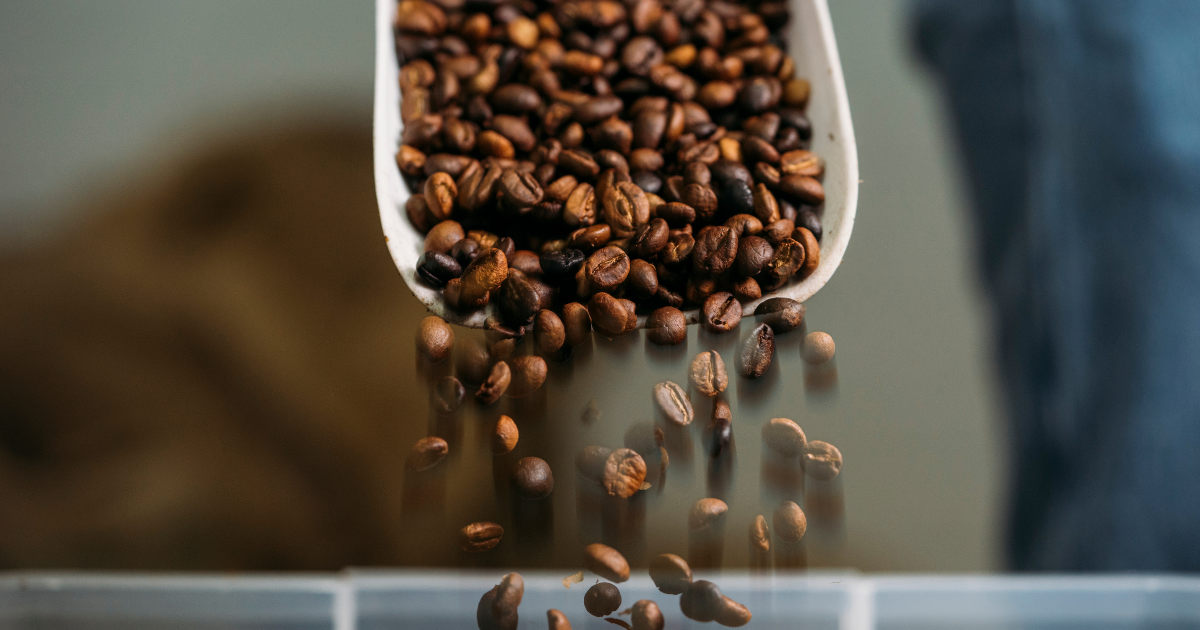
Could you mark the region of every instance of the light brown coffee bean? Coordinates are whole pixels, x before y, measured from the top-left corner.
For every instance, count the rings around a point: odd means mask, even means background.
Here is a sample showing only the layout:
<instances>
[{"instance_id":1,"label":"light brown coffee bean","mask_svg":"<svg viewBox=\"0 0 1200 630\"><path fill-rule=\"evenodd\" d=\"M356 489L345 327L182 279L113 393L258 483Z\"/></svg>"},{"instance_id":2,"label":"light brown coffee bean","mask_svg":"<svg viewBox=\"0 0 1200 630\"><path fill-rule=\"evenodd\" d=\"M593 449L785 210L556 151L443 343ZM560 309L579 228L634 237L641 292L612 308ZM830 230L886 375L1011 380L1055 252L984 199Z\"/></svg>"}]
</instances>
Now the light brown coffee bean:
<instances>
[{"instance_id":1,"label":"light brown coffee bean","mask_svg":"<svg viewBox=\"0 0 1200 630\"><path fill-rule=\"evenodd\" d=\"M825 332L815 331L806 335L800 349L802 359L810 365L821 365L832 359L835 353L835 345L831 336Z\"/></svg>"},{"instance_id":2,"label":"light brown coffee bean","mask_svg":"<svg viewBox=\"0 0 1200 630\"><path fill-rule=\"evenodd\" d=\"M511 382L505 393L511 398L521 398L529 395L541 387L547 377L547 364L542 357L534 355L525 355L513 358L509 360L511 371Z\"/></svg>"},{"instance_id":3,"label":"light brown coffee bean","mask_svg":"<svg viewBox=\"0 0 1200 630\"><path fill-rule=\"evenodd\" d=\"M789 332L799 327L803 322L806 309L805 305L790 298L778 297L766 300L759 304L754 314L761 317L761 321L771 327L776 334Z\"/></svg>"},{"instance_id":4,"label":"light brown coffee bean","mask_svg":"<svg viewBox=\"0 0 1200 630\"><path fill-rule=\"evenodd\" d=\"M637 601L631 609L631 624L632 630L663 630L665 622L663 614L656 603L651 600L646 599Z\"/></svg>"},{"instance_id":5,"label":"light brown coffee bean","mask_svg":"<svg viewBox=\"0 0 1200 630\"><path fill-rule=\"evenodd\" d=\"M789 174L782 177L780 184L780 189L782 193L802 203L815 206L823 203L825 198L823 187L816 178L795 174Z\"/></svg>"},{"instance_id":6,"label":"light brown coffee bean","mask_svg":"<svg viewBox=\"0 0 1200 630\"><path fill-rule=\"evenodd\" d=\"M647 468L644 459L636 452L626 447L615 451L607 458L604 469L603 484L609 495L620 498L627 498L632 496L640 489L644 482Z\"/></svg>"},{"instance_id":7,"label":"light brown coffee bean","mask_svg":"<svg viewBox=\"0 0 1200 630\"><path fill-rule=\"evenodd\" d=\"M742 306L732 294L727 292L719 292L711 295L706 299L701 309L701 323L709 332L716 333L727 332L736 328L740 321L742 314Z\"/></svg>"},{"instance_id":8,"label":"light brown coffee bean","mask_svg":"<svg viewBox=\"0 0 1200 630\"><path fill-rule=\"evenodd\" d=\"M784 501L774 513L772 524L777 535L784 541L794 543L800 541L806 532L807 524L805 514L796 503L789 501Z\"/></svg>"},{"instance_id":9,"label":"light brown coffee bean","mask_svg":"<svg viewBox=\"0 0 1200 630\"><path fill-rule=\"evenodd\" d=\"M753 278L742 278L735 283L732 291L735 297L741 302L750 302L758 299L762 297L761 288L757 281Z\"/></svg>"},{"instance_id":10,"label":"light brown coffee bean","mask_svg":"<svg viewBox=\"0 0 1200 630\"><path fill-rule=\"evenodd\" d=\"M598 292L590 298L587 309L592 323L603 333L614 336L624 333L628 322L628 313L619 300L604 292Z\"/></svg>"},{"instance_id":11,"label":"light brown coffee bean","mask_svg":"<svg viewBox=\"0 0 1200 630\"><path fill-rule=\"evenodd\" d=\"M724 226L705 226L697 235L692 256L695 274L718 274L730 268L734 262L738 251L738 235L731 229Z\"/></svg>"},{"instance_id":12,"label":"light brown coffee bean","mask_svg":"<svg viewBox=\"0 0 1200 630\"><path fill-rule=\"evenodd\" d=\"M766 282L764 286L773 289L779 287L795 274L802 264L805 256L803 245L788 237L778 244L772 257L762 271L762 279Z\"/></svg>"},{"instance_id":13,"label":"light brown coffee bean","mask_svg":"<svg viewBox=\"0 0 1200 630\"><path fill-rule=\"evenodd\" d=\"M732 599L727 596L723 596L723 606L716 616L715 620L718 624L730 627L739 627L748 624L752 618L752 615L748 608Z\"/></svg>"},{"instance_id":14,"label":"light brown coffee bean","mask_svg":"<svg viewBox=\"0 0 1200 630\"><path fill-rule=\"evenodd\" d=\"M549 609L547 612L548 624L549 630L571 630L571 625L565 614L556 609Z\"/></svg>"},{"instance_id":15,"label":"light brown coffee bean","mask_svg":"<svg viewBox=\"0 0 1200 630\"><path fill-rule=\"evenodd\" d=\"M762 435L765 443L771 450L786 458L792 458L800 456L804 451L807 441L804 431L793 421L785 418L773 418L762 428Z\"/></svg>"},{"instance_id":16,"label":"light brown coffee bean","mask_svg":"<svg viewBox=\"0 0 1200 630\"><path fill-rule=\"evenodd\" d=\"M459 532L459 539L460 549L465 552L475 553L489 551L499 544L504 533L504 529L498 524L491 522L481 521L464 526Z\"/></svg>"},{"instance_id":17,"label":"light brown coffee bean","mask_svg":"<svg viewBox=\"0 0 1200 630\"><path fill-rule=\"evenodd\" d=\"M624 556L614 548L600 543L596 543L585 546L583 556L583 564L586 569L605 579L618 583L628 581L630 574L630 567Z\"/></svg>"},{"instance_id":18,"label":"light brown coffee bean","mask_svg":"<svg viewBox=\"0 0 1200 630\"><path fill-rule=\"evenodd\" d=\"M656 271L654 265L644 260L636 259L631 262L631 268L628 278L628 288L633 297L644 300L651 298L656 295L659 286Z\"/></svg>"},{"instance_id":19,"label":"light brown coffee bean","mask_svg":"<svg viewBox=\"0 0 1200 630\"><path fill-rule=\"evenodd\" d=\"M569 235L569 247L583 251L590 252L602 246L611 239L612 232L610 226L606 223L598 223L590 226L579 228Z\"/></svg>"},{"instance_id":20,"label":"light brown coffee bean","mask_svg":"<svg viewBox=\"0 0 1200 630\"><path fill-rule=\"evenodd\" d=\"M703 395L711 397L723 392L727 386L728 382L724 363L717 351L711 350L698 354L692 361L689 374L690 379L694 387Z\"/></svg>"},{"instance_id":21,"label":"light brown coffee bean","mask_svg":"<svg viewBox=\"0 0 1200 630\"><path fill-rule=\"evenodd\" d=\"M447 18L443 10L435 4L421 0L402 0L397 6L394 24L397 30L429 36L440 35L445 29L447 25Z\"/></svg>"},{"instance_id":22,"label":"light brown coffee bean","mask_svg":"<svg viewBox=\"0 0 1200 630\"><path fill-rule=\"evenodd\" d=\"M840 451L832 445L821 441L811 441L806 444L802 460L805 472L808 476L820 481L830 481L838 475L842 466L842 457Z\"/></svg>"},{"instance_id":23,"label":"light brown coffee bean","mask_svg":"<svg viewBox=\"0 0 1200 630\"><path fill-rule=\"evenodd\" d=\"M425 471L434 467L445 458L449 451L448 443L440 437L430 436L418 440L414 445L407 461L407 467L413 471Z\"/></svg>"},{"instance_id":24,"label":"light brown coffee bean","mask_svg":"<svg viewBox=\"0 0 1200 630\"><path fill-rule=\"evenodd\" d=\"M509 365L504 361L497 361L492 367L487 377L476 392L475 397L481 403L487 405L495 403L506 392L511 380L511 371Z\"/></svg>"},{"instance_id":25,"label":"light brown coffee bean","mask_svg":"<svg viewBox=\"0 0 1200 630\"><path fill-rule=\"evenodd\" d=\"M463 303L469 304L500 288L509 273L506 257L502 251L496 248L490 248L482 251L464 270L462 277L461 299Z\"/></svg>"},{"instance_id":26,"label":"light brown coffee bean","mask_svg":"<svg viewBox=\"0 0 1200 630\"><path fill-rule=\"evenodd\" d=\"M660 345L676 345L686 340L687 328L686 317L677 307L666 306L655 310L651 313L646 322L647 338L653 343Z\"/></svg>"},{"instance_id":27,"label":"light brown coffee bean","mask_svg":"<svg viewBox=\"0 0 1200 630\"><path fill-rule=\"evenodd\" d=\"M571 302L563 306L563 321L566 334L566 342L572 346L577 346L587 341L590 337L592 324L591 315L586 307L576 302Z\"/></svg>"},{"instance_id":28,"label":"light brown coffee bean","mask_svg":"<svg viewBox=\"0 0 1200 630\"><path fill-rule=\"evenodd\" d=\"M666 381L655 385L653 391L656 404L670 423L680 427L689 425L694 419L694 411L689 397L684 389L674 382Z\"/></svg>"},{"instance_id":29,"label":"light brown coffee bean","mask_svg":"<svg viewBox=\"0 0 1200 630\"><path fill-rule=\"evenodd\" d=\"M519 435L518 429L512 418L506 415L501 415L494 426L491 443L493 455L503 455L512 451L518 443Z\"/></svg>"},{"instance_id":30,"label":"light brown coffee bean","mask_svg":"<svg viewBox=\"0 0 1200 630\"><path fill-rule=\"evenodd\" d=\"M759 378L765 374L772 364L775 351L774 333L767 324L763 323L757 326L743 342L739 359L739 368L742 375L748 378Z\"/></svg>"},{"instance_id":31,"label":"light brown coffee bean","mask_svg":"<svg viewBox=\"0 0 1200 630\"><path fill-rule=\"evenodd\" d=\"M480 132L476 138L476 148L482 155L505 159L513 159L515 156L515 147L511 140L498 132L489 129Z\"/></svg>"},{"instance_id":32,"label":"light brown coffee bean","mask_svg":"<svg viewBox=\"0 0 1200 630\"><path fill-rule=\"evenodd\" d=\"M660 554L649 561L649 574L656 587L663 593L675 595L683 592L692 583L692 573L688 564L683 558L673 554Z\"/></svg>"},{"instance_id":33,"label":"light brown coffee bean","mask_svg":"<svg viewBox=\"0 0 1200 630\"><path fill-rule=\"evenodd\" d=\"M704 498L695 502L690 509L688 519L688 526L690 530L696 530L716 524L723 518L728 511L728 506L724 501L714 498Z\"/></svg>"},{"instance_id":34,"label":"light brown coffee bean","mask_svg":"<svg viewBox=\"0 0 1200 630\"><path fill-rule=\"evenodd\" d=\"M766 552L770 551L770 536L765 517L762 515L757 515L749 529L749 540L751 549L760 552Z\"/></svg>"},{"instance_id":35,"label":"light brown coffee bean","mask_svg":"<svg viewBox=\"0 0 1200 630\"><path fill-rule=\"evenodd\" d=\"M525 457L518 461L515 467L511 478L514 490L522 498L538 500L548 497L554 489L554 481L551 469L545 461L537 457Z\"/></svg>"},{"instance_id":36,"label":"light brown coffee bean","mask_svg":"<svg viewBox=\"0 0 1200 630\"><path fill-rule=\"evenodd\" d=\"M436 251L442 253L447 253L453 245L465 236L461 224L452 220L446 220L435 224L427 234L424 243L424 251Z\"/></svg>"},{"instance_id":37,"label":"light brown coffee bean","mask_svg":"<svg viewBox=\"0 0 1200 630\"><path fill-rule=\"evenodd\" d=\"M433 364L440 363L449 357L454 344L454 333L450 325L437 316L427 316L420 322L417 338L417 345L419 353Z\"/></svg>"},{"instance_id":38,"label":"light brown coffee bean","mask_svg":"<svg viewBox=\"0 0 1200 630\"><path fill-rule=\"evenodd\" d=\"M591 184L585 182L578 184L568 197L563 209L563 221L570 227L585 227L595 223L597 214L597 204L595 191Z\"/></svg>"},{"instance_id":39,"label":"light brown coffee bean","mask_svg":"<svg viewBox=\"0 0 1200 630\"><path fill-rule=\"evenodd\" d=\"M801 278L806 278L816 270L820 263L820 246L815 236L807 229L803 227L798 227L793 229L793 238L803 245L805 252L805 259L803 264L797 272Z\"/></svg>"},{"instance_id":40,"label":"light brown coffee bean","mask_svg":"<svg viewBox=\"0 0 1200 630\"><path fill-rule=\"evenodd\" d=\"M676 228L691 224L696 218L696 213L694 209L686 204L678 202L669 202L659 207L657 212L659 217L667 221L669 227Z\"/></svg>"},{"instance_id":41,"label":"light brown coffee bean","mask_svg":"<svg viewBox=\"0 0 1200 630\"><path fill-rule=\"evenodd\" d=\"M534 325L536 343L538 352L548 355L555 353L562 347L566 340L566 332L563 322L553 311L542 309L536 314Z\"/></svg>"},{"instance_id":42,"label":"light brown coffee bean","mask_svg":"<svg viewBox=\"0 0 1200 630\"><path fill-rule=\"evenodd\" d=\"M818 178L824 174L824 164L818 155L810 151L804 150L794 150L781 155L780 172L784 175L797 175Z\"/></svg>"}]
</instances>

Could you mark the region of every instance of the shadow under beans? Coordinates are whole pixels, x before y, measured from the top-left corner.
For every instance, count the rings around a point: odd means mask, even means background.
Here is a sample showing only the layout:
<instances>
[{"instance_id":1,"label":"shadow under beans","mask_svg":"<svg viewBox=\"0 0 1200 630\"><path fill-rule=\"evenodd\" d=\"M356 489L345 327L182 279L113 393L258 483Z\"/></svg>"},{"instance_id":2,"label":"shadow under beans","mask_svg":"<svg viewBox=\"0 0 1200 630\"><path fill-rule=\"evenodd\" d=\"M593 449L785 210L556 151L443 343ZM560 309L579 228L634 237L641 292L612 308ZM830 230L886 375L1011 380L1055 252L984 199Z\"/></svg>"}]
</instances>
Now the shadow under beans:
<instances>
[{"instance_id":1,"label":"shadow under beans","mask_svg":"<svg viewBox=\"0 0 1200 630\"><path fill-rule=\"evenodd\" d=\"M805 476L799 458L785 458L764 445L761 451L760 482L760 495L763 502L768 505L776 505L785 500L801 504L805 493Z\"/></svg>"},{"instance_id":2,"label":"shadow under beans","mask_svg":"<svg viewBox=\"0 0 1200 630\"><path fill-rule=\"evenodd\" d=\"M819 404L832 402L836 397L838 386L838 372L835 358L817 367L805 364L804 371L805 394L808 401Z\"/></svg>"},{"instance_id":3,"label":"shadow under beans","mask_svg":"<svg viewBox=\"0 0 1200 630\"><path fill-rule=\"evenodd\" d=\"M845 506L843 485L840 475L832 480L826 481L807 479L803 504L808 523L809 531L825 541L839 542L845 539Z\"/></svg>"},{"instance_id":4,"label":"shadow under beans","mask_svg":"<svg viewBox=\"0 0 1200 630\"><path fill-rule=\"evenodd\" d=\"M649 363L659 365L675 365L680 364L685 365L689 357L689 342L687 337L685 336L684 340L678 344L674 345L661 345L653 343L647 337L644 344L646 355Z\"/></svg>"},{"instance_id":5,"label":"shadow under beans","mask_svg":"<svg viewBox=\"0 0 1200 630\"><path fill-rule=\"evenodd\" d=\"M621 552L632 565L643 565L647 562L646 545L646 492L639 492L626 499L601 494L601 541Z\"/></svg>"},{"instance_id":6,"label":"shadow under beans","mask_svg":"<svg viewBox=\"0 0 1200 630\"><path fill-rule=\"evenodd\" d=\"M706 481L707 496L729 502L730 492L733 486L734 472L736 467L734 443L732 440L727 447L723 449L717 457L708 457Z\"/></svg>"},{"instance_id":7,"label":"shadow under beans","mask_svg":"<svg viewBox=\"0 0 1200 630\"><path fill-rule=\"evenodd\" d=\"M447 522L446 507L446 475L442 463L428 471L406 471L401 496L401 512L404 516L400 521L402 539L413 543L404 545L401 557L403 564L424 565L435 564L445 555L436 540L438 534L454 528Z\"/></svg>"},{"instance_id":8,"label":"shadow under beans","mask_svg":"<svg viewBox=\"0 0 1200 630\"><path fill-rule=\"evenodd\" d=\"M587 479L576 470L576 517L579 539L584 545L600 541L602 536L602 505L603 499L606 494L599 485Z\"/></svg>"},{"instance_id":9,"label":"shadow under beans","mask_svg":"<svg viewBox=\"0 0 1200 630\"><path fill-rule=\"evenodd\" d=\"M756 379L747 378L736 372L737 391L736 395L740 410L754 411L770 403L773 397L778 395L779 382L783 379L783 366L780 360L779 356L775 356L770 367L764 375ZM730 379L734 380L734 373L730 373Z\"/></svg>"},{"instance_id":10,"label":"shadow under beans","mask_svg":"<svg viewBox=\"0 0 1200 630\"><path fill-rule=\"evenodd\" d=\"M610 338L595 330L592 335L601 352L608 356L619 359L627 359L631 357L635 347L641 344L642 330L640 329L622 335Z\"/></svg>"},{"instance_id":11,"label":"shadow under beans","mask_svg":"<svg viewBox=\"0 0 1200 630\"><path fill-rule=\"evenodd\" d=\"M725 332L715 333L709 331L702 325L697 325L697 336L698 346L704 350L715 350L719 353L726 364L727 370L734 370L733 360L736 356L738 343L743 326L739 323L737 327Z\"/></svg>"},{"instance_id":12,"label":"shadow under beans","mask_svg":"<svg viewBox=\"0 0 1200 630\"><path fill-rule=\"evenodd\" d=\"M792 570L807 569L808 563L806 539L795 542L784 541L777 537L773 543L773 550L775 568L779 570Z\"/></svg>"},{"instance_id":13,"label":"shadow under beans","mask_svg":"<svg viewBox=\"0 0 1200 630\"><path fill-rule=\"evenodd\" d=\"M726 522L726 518L722 517L716 521L702 528L694 530L689 530L688 543L688 554L687 561L692 569L722 569Z\"/></svg>"},{"instance_id":14,"label":"shadow under beans","mask_svg":"<svg viewBox=\"0 0 1200 630\"><path fill-rule=\"evenodd\" d=\"M553 494L543 499L532 500L521 497L513 493L510 500L512 525L515 532L515 542L514 547L521 565L544 565L553 557Z\"/></svg>"}]
</instances>

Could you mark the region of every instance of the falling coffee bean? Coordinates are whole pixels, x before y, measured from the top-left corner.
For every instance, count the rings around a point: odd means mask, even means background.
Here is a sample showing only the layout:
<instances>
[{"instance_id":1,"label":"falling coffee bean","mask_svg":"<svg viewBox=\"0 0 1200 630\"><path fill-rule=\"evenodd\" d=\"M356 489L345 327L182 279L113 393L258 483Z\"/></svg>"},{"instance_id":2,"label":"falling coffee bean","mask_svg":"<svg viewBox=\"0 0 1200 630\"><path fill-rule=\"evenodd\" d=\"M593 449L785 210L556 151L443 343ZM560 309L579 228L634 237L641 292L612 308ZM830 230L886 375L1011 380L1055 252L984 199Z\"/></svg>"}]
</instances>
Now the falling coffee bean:
<instances>
[{"instance_id":1,"label":"falling coffee bean","mask_svg":"<svg viewBox=\"0 0 1200 630\"><path fill-rule=\"evenodd\" d=\"M430 406L437 413L444 416L452 415L458 411L466 395L465 387L459 379L453 376L446 376L438 380L437 386L430 391Z\"/></svg>"},{"instance_id":2,"label":"falling coffee bean","mask_svg":"<svg viewBox=\"0 0 1200 630\"><path fill-rule=\"evenodd\" d=\"M644 459L634 450L627 448L623 448L612 452L606 460L603 475L603 485L610 496L621 498L627 498L632 496L643 486L647 469Z\"/></svg>"},{"instance_id":3,"label":"falling coffee bean","mask_svg":"<svg viewBox=\"0 0 1200 630\"><path fill-rule=\"evenodd\" d=\"M462 551L475 553L488 551L495 547L500 541L504 533L503 528L498 524L484 521L469 524L459 531L459 537L460 547Z\"/></svg>"},{"instance_id":4,"label":"falling coffee bean","mask_svg":"<svg viewBox=\"0 0 1200 630\"><path fill-rule=\"evenodd\" d=\"M669 306L664 306L653 311L647 319L646 325L647 331L647 338L653 343L660 345L676 345L686 340L687 328L686 318L680 309Z\"/></svg>"},{"instance_id":5,"label":"falling coffee bean","mask_svg":"<svg viewBox=\"0 0 1200 630\"><path fill-rule=\"evenodd\" d=\"M685 591L692 581L692 573L688 564L683 558L674 554L660 554L649 561L649 574L656 587L662 592L668 594L679 594Z\"/></svg>"},{"instance_id":6,"label":"falling coffee bean","mask_svg":"<svg viewBox=\"0 0 1200 630\"><path fill-rule=\"evenodd\" d=\"M739 359L739 367L742 375L748 378L758 378L764 375L771 366L775 351L774 334L772 330L767 324L763 323L756 327L743 342Z\"/></svg>"},{"instance_id":7,"label":"falling coffee bean","mask_svg":"<svg viewBox=\"0 0 1200 630\"><path fill-rule=\"evenodd\" d=\"M514 421L508 415L501 415L495 424L492 436L492 453L495 455L503 455L509 453L516 447L519 437L519 431Z\"/></svg>"},{"instance_id":8,"label":"falling coffee bean","mask_svg":"<svg viewBox=\"0 0 1200 630\"><path fill-rule=\"evenodd\" d=\"M549 496L554 488L554 479L549 465L539 457L525 457L518 461L512 475L512 481L515 492L520 496L527 499L543 499Z\"/></svg>"},{"instance_id":9,"label":"falling coffee bean","mask_svg":"<svg viewBox=\"0 0 1200 630\"><path fill-rule=\"evenodd\" d=\"M776 533L780 539L792 543L800 541L806 532L807 521L804 513L796 503L784 500L774 513L772 524Z\"/></svg>"},{"instance_id":10,"label":"falling coffee bean","mask_svg":"<svg viewBox=\"0 0 1200 630\"><path fill-rule=\"evenodd\" d=\"M449 447L447 442L440 437L430 436L418 440L414 445L407 461L407 465L410 470L419 472L431 469L443 460L448 453Z\"/></svg>"},{"instance_id":11,"label":"falling coffee bean","mask_svg":"<svg viewBox=\"0 0 1200 630\"><path fill-rule=\"evenodd\" d=\"M689 374L690 379L693 385L702 395L712 397L724 391L728 383L724 362L717 351L713 350L698 354L692 361Z\"/></svg>"},{"instance_id":12,"label":"falling coffee bean","mask_svg":"<svg viewBox=\"0 0 1200 630\"><path fill-rule=\"evenodd\" d=\"M778 297L765 300L756 307L754 314L761 317L761 321L769 326L777 334L789 332L796 329L803 323L806 310L805 305L793 299L784 297Z\"/></svg>"},{"instance_id":13,"label":"falling coffee bean","mask_svg":"<svg viewBox=\"0 0 1200 630\"><path fill-rule=\"evenodd\" d=\"M417 344L420 354L432 363L436 364L442 362L449 356L454 344L454 333L450 325L437 316L426 316L420 323L417 336Z\"/></svg>"},{"instance_id":14,"label":"falling coffee bean","mask_svg":"<svg viewBox=\"0 0 1200 630\"><path fill-rule=\"evenodd\" d=\"M621 602L621 595L619 589L613 584L606 582L601 582L594 585L584 594L584 606L588 613L596 617L603 617L612 613L619 609Z\"/></svg>"},{"instance_id":15,"label":"falling coffee bean","mask_svg":"<svg viewBox=\"0 0 1200 630\"><path fill-rule=\"evenodd\" d=\"M695 502L691 508L688 517L688 526L690 530L698 530L713 525L722 519L728 511L728 506L724 501L714 498L704 498Z\"/></svg>"},{"instance_id":16,"label":"falling coffee bean","mask_svg":"<svg viewBox=\"0 0 1200 630\"><path fill-rule=\"evenodd\" d=\"M766 552L770 551L770 536L765 517L762 515L757 515L749 528L749 541L752 549L759 552Z\"/></svg>"},{"instance_id":17,"label":"falling coffee bean","mask_svg":"<svg viewBox=\"0 0 1200 630\"><path fill-rule=\"evenodd\" d=\"M733 440L732 427L732 414L728 403L719 398L713 401L713 409L710 421L705 428L704 435L705 447L708 454L714 458L719 456L728 449Z\"/></svg>"},{"instance_id":18,"label":"falling coffee bean","mask_svg":"<svg viewBox=\"0 0 1200 630\"><path fill-rule=\"evenodd\" d=\"M806 474L814 479L821 481L830 481L838 475L842 466L842 456L839 450L832 445L821 441L811 441L805 445L802 462Z\"/></svg>"},{"instance_id":19,"label":"falling coffee bean","mask_svg":"<svg viewBox=\"0 0 1200 630\"><path fill-rule=\"evenodd\" d=\"M511 374L510 384L504 393L511 398L521 398L529 395L541 387L547 376L547 365L543 357L532 355L525 355L509 359Z\"/></svg>"},{"instance_id":20,"label":"falling coffee bean","mask_svg":"<svg viewBox=\"0 0 1200 630\"><path fill-rule=\"evenodd\" d=\"M723 606L715 620L718 624L730 627L739 627L748 624L752 618L752 614L747 607L733 600L727 596L723 596Z\"/></svg>"},{"instance_id":21,"label":"falling coffee bean","mask_svg":"<svg viewBox=\"0 0 1200 630\"><path fill-rule=\"evenodd\" d=\"M476 392L475 397L481 403L486 405L495 403L505 392L509 386L512 377L509 365L504 361L497 361L492 367L487 377Z\"/></svg>"},{"instance_id":22,"label":"falling coffee bean","mask_svg":"<svg viewBox=\"0 0 1200 630\"><path fill-rule=\"evenodd\" d=\"M690 583L681 595L680 604L681 611L686 617L695 621L704 622L714 621L724 608L724 596L718 587L711 582L703 580L697 580Z\"/></svg>"},{"instance_id":23,"label":"falling coffee bean","mask_svg":"<svg viewBox=\"0 0 1200 630\"><path fill-rule=\"evenodd\" d=\"M694 413L690 398L682 387L671 381L655 384L653 393L656 404L668 421L673 425L682 427L691 424L694 418Z\"/></svg>"},{"instance_id":24,"label":"falling coffee bean","mask_svg":"<svg viewBox=\"0 0 1200 630\"><path fill-rule=\"evenodd\" d=\"M510 573L505 575L501 582L482 596L477 609L477 623L480 630L516 630L519 621L518 608L523 598L524 584L522 577L516 573Z\"/></svg>"},{"instance_id":25,"label":"falling coffee bean","mask_svg":"<svg viewBox=\"0 0 1200 630\"><path fill-rule=\"evenodd\" d=\"M583 558L584 567L588 570L605 579L618 583L628 580L630 575L630 568L628 563L621 553L612 547L598 543L585 546Z\"/></svg>"},{"instance_id":26,"label":"falling coffee bean","mask_svg":"<svg viewBox=\"0 0 1200 630\"><path fill-rule=\"evenodd\" d=\"M547 614L548 624L549 630L571 630L571 625L565 614L556 609L548 609Z\"/></svg>"},{"instance_id":27,"label":"falling coffee bean","mask_svg":"<svg viewBox=\"0 0 1200 630\"><path fill-rule=\"evenodd\" d=\"M786 458L794 458L800 456L804 451L807 441L804 431L793 421L785 418L774 418L762 427L762 435L765 443L771 450Z\"/></svg>"}]
</instances>

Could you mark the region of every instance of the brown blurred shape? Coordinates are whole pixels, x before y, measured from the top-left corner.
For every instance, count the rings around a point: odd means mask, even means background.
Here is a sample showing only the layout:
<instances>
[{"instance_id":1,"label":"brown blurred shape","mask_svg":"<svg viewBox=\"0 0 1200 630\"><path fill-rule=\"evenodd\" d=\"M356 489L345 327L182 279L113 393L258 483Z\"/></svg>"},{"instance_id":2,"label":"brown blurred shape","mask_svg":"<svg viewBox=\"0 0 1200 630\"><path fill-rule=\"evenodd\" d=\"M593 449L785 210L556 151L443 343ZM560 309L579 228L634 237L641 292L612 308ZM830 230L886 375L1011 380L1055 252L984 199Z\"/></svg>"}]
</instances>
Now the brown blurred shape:
<instances>
[{"instance_id":1,"label":"brown blurred shape","mask_svg":"<svg viewBox=\"0 0 1200 630\"><path fill-rule=\"evenodd\" d=\"M425 430L424 410L402 401L424 400L425 390L413 378L412 331L424 313L403 285L387 254L377 216L369 128L316 125L229 141L146 183L104 201L87 222L39 248L0 258L0 527L0 568L38 567L216 569L323 569L403 562L399 528L403 454Z\"/></svg>"}]
</instances>

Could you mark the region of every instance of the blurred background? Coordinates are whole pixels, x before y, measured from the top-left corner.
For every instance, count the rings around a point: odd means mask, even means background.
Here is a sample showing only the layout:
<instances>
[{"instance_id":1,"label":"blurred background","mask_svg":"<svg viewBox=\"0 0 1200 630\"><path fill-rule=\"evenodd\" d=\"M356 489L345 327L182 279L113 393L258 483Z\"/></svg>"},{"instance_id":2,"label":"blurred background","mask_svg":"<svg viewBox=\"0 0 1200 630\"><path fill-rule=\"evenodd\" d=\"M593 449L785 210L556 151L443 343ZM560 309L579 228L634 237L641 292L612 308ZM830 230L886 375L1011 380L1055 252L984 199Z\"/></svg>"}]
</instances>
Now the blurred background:
<instances>
[{"instance_id":1,"label":"blurred background","mask_svg":"<svg viewBox=\"0 0 1200 630\"><path fill-rule=\"evenodd\" d=\"M53 567L217 569L334 569L349 565L437 564L440 558L413 555L402 457L426 430L425 389L414 372L413 329L424 313L391 265L380 231L371 170L370 133L373 84L373 2L118 1L10 0L0 4L0 506L0 568ZM837 392L814 398L786 382L800 373L794 356L767 401L740 398L745 413L795 418L814 439L835 442L844 454L844 530L809 546L812 566L849 566L870 571L985 571L999 568L1004 440L989 353L989 331L976 279L961 173L939 93L912 53L906 4L830 0L859 147L861 183L857 226L845 260L831 283L809 302L809 329L827 330L838 341ZM588 396L617 398L633 374L673 374L683 368L647 358L638 345L597 349L572 372L557 374L537 414L575 419ZM450 506L472 501L473 478L462 471L447 481ZM746 432L738 456L752 462L758 432ZM554 505L556 524L575 518L566 498ZM448 507L452 529L479 515ZM678 505L651 506L651 528ZM640 413L615 401L603 418ZM753 467L735 483L753 488Z\"/></svg>"}]
</instances>

